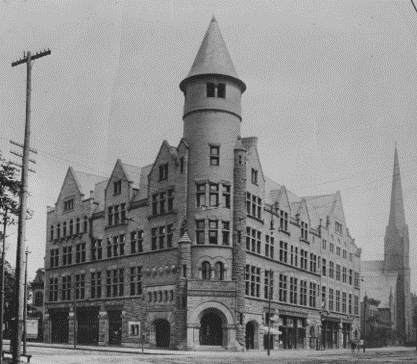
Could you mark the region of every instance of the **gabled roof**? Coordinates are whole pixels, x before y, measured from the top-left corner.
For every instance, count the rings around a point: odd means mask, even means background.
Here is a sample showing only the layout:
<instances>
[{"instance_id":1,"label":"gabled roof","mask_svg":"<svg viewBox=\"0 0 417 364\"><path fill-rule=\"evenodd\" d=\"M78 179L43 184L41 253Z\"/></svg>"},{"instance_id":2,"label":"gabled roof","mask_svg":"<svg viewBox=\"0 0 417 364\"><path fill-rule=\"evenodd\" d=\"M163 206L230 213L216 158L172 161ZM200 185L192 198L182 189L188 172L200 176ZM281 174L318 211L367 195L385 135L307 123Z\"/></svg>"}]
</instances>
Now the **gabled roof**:
<instances>
[{"instance_id":1,"label":"gabled roof","mask_svg":"<svg viewBox=\"0 0 417 364\"><path fill-rule=\"evenodd\" d=\"M142 167L141 170L140 180L139 189L137 193L133 197L132 201L136 201L141 200L148 197L148 183L149 181L148 176L152 169L153 165L154 164L149 164L149 165Z\"/></svg>"},{"instance_id":2,"label":"gabled roof","mask_svg":"<svg viewBox=\"0 0 417 364\"><path fill-rule=\"evenodd\" d=\"M219 28L218 24L214 16L213 16L200 47L190 71L187 77L181 82L180 87L183 92L184 90L184 86L187 79L203 75L224 75L232 78L240 84L243 92L245 91L246 86L239 78L237 74L228 50Z\"/></svg>"},{"instance_id":3,"label":"gabled roof","mask_svg":"<svg viewBox=\"0 0 417 364\"><path fill-rule=\"evenodd\" d=\"M135 188L139 188L139 185L141 177L141 168L139 167L128 164L122 162L122 167L129 181L133 182L132 187Z\"/></svg>"},{"instance_id":4,"label":"gabled roof","mask_svg":"<svg viewBox=\"0 0 417 364\"><path fill-rule=\"evenodd\" d=\"M109 179L103 181L96 184L95 187L93 196L94 200L94 203L97 203L97 206L94 212L100 212L104 210L104 209L105 189L109 181Z\"/></svg>"},{"instance_id":5,"label":"gabled roof","mask_svg":"<svg viewBox=\"0 0 417 364\"><path fill-rule=\"evenodd\" d=\"M82 194L84 194L84 197L88 197L90 193L90 191L94 191L95 184L106 179L104 177L88 173L75 170L71 167L69 168L72 169L74 178L76 181L79 189Z\"/></svg>"}]
</instances>

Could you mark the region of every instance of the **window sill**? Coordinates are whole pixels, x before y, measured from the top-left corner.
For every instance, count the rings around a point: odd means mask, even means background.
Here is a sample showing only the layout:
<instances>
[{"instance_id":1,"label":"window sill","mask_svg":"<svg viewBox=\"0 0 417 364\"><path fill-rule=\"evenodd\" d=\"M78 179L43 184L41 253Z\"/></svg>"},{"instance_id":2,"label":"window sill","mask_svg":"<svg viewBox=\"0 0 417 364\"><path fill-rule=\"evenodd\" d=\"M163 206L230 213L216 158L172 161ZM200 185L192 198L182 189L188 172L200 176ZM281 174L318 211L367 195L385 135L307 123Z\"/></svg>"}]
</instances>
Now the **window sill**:
<instances>
[{"instance_id":1,"label":"window sill","mask_svg":"<svg viewBox=\"0 0 417 364\"><path fill-rule=\"evenodd\" d=\"M259 218L252 215L247 214L247 217L259 222L262 224L264 224L264 220Z\"/></svg>"},{"instance_id":2,"label":"window sill","mask_svg":"<svg viewBox=\"0 0 417 364\"><path fill-rule=\"evenodd\" d=\"M111 225L107 225L104 229L106 230L119 227L127 226L129 224L126 221L121 223Z\"/></svg>"},{"instance_id":3,"label":"window sill","mask_svg":"<svg viewBox=\"0 0 417 364\"><path fill-rule=\"evenodd\" d=\"M310 244L310 241L300 237L299 240L301 242L303 242L307 244Z\"/></svg>"},{"instance_id":4,"label":"window sill","mask_svg":"<svg viewBox=\"0 0 417 364\"><path fill-rule=\"evenodd\" d=\"M160 217L170 215L177 214L178 210L174 209L173 210L158 214L153 214L148 216L148 220L152 220L151 219Z\"/></svg>"},{"instance_id":5,"label":"window sill","mask_svg":"<svg viewBox=\"0 0 417 364\"><path fill-rule=\"evenodd\" d=\"M279 228L278 231L287 235L288 236L290 236L291 235L289 231Z\"/></svg>"}]
</instances>

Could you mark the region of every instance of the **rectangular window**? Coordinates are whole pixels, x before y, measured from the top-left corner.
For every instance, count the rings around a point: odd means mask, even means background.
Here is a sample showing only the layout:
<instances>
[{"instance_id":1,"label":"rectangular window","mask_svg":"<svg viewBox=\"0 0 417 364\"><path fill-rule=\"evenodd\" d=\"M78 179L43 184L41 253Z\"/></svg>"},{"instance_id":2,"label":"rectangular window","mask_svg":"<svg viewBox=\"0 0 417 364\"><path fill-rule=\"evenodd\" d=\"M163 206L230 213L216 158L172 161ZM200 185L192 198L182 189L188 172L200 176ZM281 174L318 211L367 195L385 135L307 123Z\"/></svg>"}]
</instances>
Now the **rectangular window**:
<instances>
[{"instance_id":1,"label":"rectangular window","mask_svg":"<svg viewBox=\"0 0 417 364\"><path fill-rule=\"evenodd\" d=\"M220 98L225 98L226 96L226 84L222 83L219 83L217 86L217 97Z\"/></svg>"},{"instance_id":2,"label":"rectangular window","mask_svg":"<svg viewBox=\"0 0 417 364\"><path fill-rule=\"evenodd\" d=\"M274 259L274 237L267 235L265 235L265 256L270 258L273 259Z\"/></svg>"},{"instance_id":3,"label":"rectangular window","mask_svg":"<svg viewBox=\"0 0 417 364\"><path fill-rule=\"evenodd\" d=\"M322 258L322 276L326 276L326 272L327 264L326 259Z\"/></svg>"},{"instance_id":4,"label":"rectangular window","mask_svg":"<svg viewBox=\"0 0 417 364\"><path fill-rule=\"evenodd\" d=\"M214 146L210 145L210 165L213 166L219 166L220 152L219 154L220 148L219 146Z\"/></svg>"},{"instance_id":5,"label":"rectangular window","mask_svg":"<svg viewBox=\"0 0 417 364\"><path fill-rule=\"evenodd\" d=\"M288 301L287 300L287 276L280 274L279 279L279 301L284 302Z\"/></svg>"},{"instance_id":6,"label":"rectangular window","mask_svg":"<svg viewBox=\"0 0 417 364\"><path fill-rule=\"evenodd\" d=\"M124 295L124 270L125 269L121 268L120 269L116 269L110 270L107 271L106 293L107 297L119 297Z\"/></svg>"},{"instance_id":7,"label":"rectangular window","mask_svg":"<svg viewBox=\"0 0 417 364\"><path fill-rule=\"evenodd\" d=\"M349 269L349 284L352 285L353 285L353 270L351 269Z\"/></svg>"},{"instance_id":8,"label":"rectangular window","mask_svg":"<svg viewBox=\"0 0 417 364\"><path fill-rule=\"evenodd\" d=\"M230 237L230 222L226 221L222 221L222 245L229 245Z\"/></svg>"},{"instance_id":9,"label":"rectangular window","mask_svg":"<svg viewBox=\"0 0 417 364\"><path fill-rule=\"evenodd\" d=\"M63 276L62 279L62 301L71 300L71 276L69 275L67 276Z\"/></svg>"},{"instance_id":10,"label":"rectangular window","mask_svg":"<svg viewBox=\"0 0 417 364\"><path fill-rule=\"evenodd\" d=\"M169 189L167 193L168 195L168 201L167 210L168 212L172 212L174 208L174 189Z\"/></svg>"},{"instance_id":11,"label":"rectangular window","mask_svg":"<svg viewBox=\"0 0 417 364\"><path fill-rule=\"evenodd\" d=\"M222 207L229 208L231 207L230 202L231 185L224 185L223 183L222 188Z\"/></svg>"},{"instance_id":12,"label":"rectangular window","mask_svg":"<svg viewBox=\"0 0 417 364\"><path fill-rule=\"evenodd\" d=\"M58 267L59 263L59 248L55 248L57 249L51 249L50 254L50 266L51 268L56 267Z\"/></svg>"},{"instance_id":13,"label":"rectangular window","mask_svg":"<svg viewBox=\"0 0 417 364\"><path fill-rule=\"evenodd\" d=\"M348 309L348 313L351 314L352 314L352 294L349 294Z\"/></svg>"},{"instance_id":14,"label":"rectangular window","mask_svg":"<svg viewBox=\"0 0 417 364\"><path fill-rule=\"evenodd\" d=\"M173 237L173 233L174 229L173 228L173 224L168 224L167 227L167 248L171 248L172 246Z\"/></svg>"},{"instance_id":15,"label":"rectangular window","mask_svg":"<svg viewBox=\"0 0 417 364\"><path fill-rule=\"evenodd\" d=\"M255 218L260 219L262 218L262 199L248 192L247 193L247 203L246 201L247 208L247 212L248 216L251 216Z\"/></svg>"},{"instance_id":16,"label":"rectangular window","mask_svg":"<svg viewBox=\"0 0 417 364\"><path fill-rule=\"evenodd\" d=\"M124 203L123 202L120 206L120 216L121 222L123 225L126 221L126 204Z\"/></svg>"},{"instance_id":17,"label":"rectangular window","mask_svg":"<svg viewBox=\"0 0 417 364\"><path fill-rule=\"evenodd\" d=\"M336 254L337 256L341 256L341 249L338 245L336 248Z\"/></svg>"},{"instance_id":18,"label":"rectangular window","mask_svg":"<svg viewBox=\"0 0 417 364\"><path fill-rule=\"evenodd\" d=\"M92 272L91 275L91 298L101 298L101 272Z\"/></svg>"},{"instance_id":19,"label":"rectangular window","mask_svg":"<svg viewBox=\"0 0 417 364\"><path fill-rule=\"evenodd\" d=\"M330 243L330 252L333 253L334 253L334 244L332 243Z\"/></svg>"},{"instance_id":20,"label":"rectangular window","mask_svg":"<svg viewBox=\"0 0 417 364\"><path fill-rule=\"evenodd\" d=\"M163 164L159 165L159 181L167 180L168 178L168 163Z\"/></svg>"},{"instance_id":21,"label":"rectangular window","mask_svg":"<svg viewBox=\"0 0 417 364\"><path fill-rule=\"evenodd\" d=\"M85 297L85 274L76 274L75 277L75 291L76 299L84 299Z\"/></svg>"},{"instance_id":22,"label":"rectangular window","mask_svg":"<svg viewBox=\"0 0 417 364\"><path fill-rule=\"evenodd\" d=\"M347 259L347 252L344 248L343 250L343 258L346 259Z\"/></svg>"},{"instance_id":23,"label":"rectangular window","mask_svg":"<svg viewBox=\"0 0 417 364\"><path fill-rule=\"evenodd\" d=\"M210 206L217 207L219 206L219 185L217 184L210 184L210 188L209 195Z\"/></svg>"},{"instance_id":24,"label":"rectangular window","mask_svg":"<svg viewBox=\"0 0 417 364\"><path fill-rule=\"evenodd\" d=\"M331 288L329 288L329 309L330 311L334 311L334 290Z\"/></svg>"},{"instance_id":25,"label":"rectangular window","mask_svg":"<svg viewBox=\"0 0 417 364\"><path fill-rule=\"evenodd\" d=\"M351 253L349 253L349 259L352 263L353 259L353 254Z\"/></svg>"},{"instance_id":26,"label":"rectangular window","mask_svg":"<svg viewBox=\"0 0 417 364\"><path fill-rule=\"evenodd\" d=\"M261 252L261 232L247 227L247 229L246 248L251 251L260 254Z\"/></svg>"},{"instance_id":27,"label":"rectangular window","mask_svg":"<svg viewBox=\"0 0 417 364\"><path fill-rule=\"evenodd\" d=\"M344 292L342 294L342 313L346 313L347 311L347 294L348 293Z\"/></svg>"},{"instance_id":28,"label":"rectangular window","mask_svg":"<svg viewBox=\"0 0 417 364\"><path fill-rule=\"evenodd\" d=\"M120 220L119 219L119 205L115 205L114 208L114 213L113 217L114 221L114 225L118 225Z\"/></svg>"},{"instance_id":29,"label":"rectangular window","mask_svg":"<svg viewBox=\"0 0 417 364\"><path fill-rule=\"evenodd\" d=\"M72 247L70 246L66 246L68 247L63 247L63 265L71 265L72 263Z\"/></svg>"},{"instance_id":30,"label":"rectangular window","mask_svg":"<svg viewBox=\"0 0 417 364\"><path fill-rule=\"evenodd\" d=\"M322 299L321 303L322 305L321 307L324 311L326 308L326 287L324 286L323 285L321 291L322 289L321 295L322 293Z\"/></svg>"},{"instance_id":31,"label":"rectangular window","mask_svg":"<svg viewBox=\"0 0 417 364\"><path fill-rule=\"evenodd\" d=\"M338 263L336 266L336 280L339 281L341 280L341 267Z\"/></svg>"},{"instance_id":32,"label":"rectangular window","mask_svg":"<svg viewBox=\"0 0 417 364\"><path fill-rule=\"evenodd\" d=\"M58 277L54 277L49 279L49 301L52 302L58 301Z\"/></svg>"},{"instance_id":33,"label":"rectangular window","mask_svg":"<svg viewBox=\"0 0 417 364\"><path fill-rule=\"evenodd\" d=\"M260 297L260 268L254 266L248 265L246 265L245 276L246 294L253 297Z\"/></svg>"},{"instance_id":34,"label":"rectangular window","mask_svg":"<svg viewBox=\"0 0 417 364\"><path fill-rule=\"evenodd\" d=\"M76 263L82 263L86 261L86 243L80 243L76 245Z\"/></svg>"},{"instance_id":35,"label":"rectangular window","mask_svg":"<svg viewBox=\"0 0 417 364\"><path fill-rule=\"evenodd\" d=\"M327 250L327 242L324 238L322 241L322 248L323 250Z\"/></svg>"},{"instance_id":36,"label":"rectangular window","mask_svg":"<svg viewBox=\"0 0 417 364\"><path fill-rule=\"evenodd\" d=\"M197 207L206 207L206 185L205 183L203 184L197 184L197 191L196 195L197 199L196 198L197 203Z\"/></svg>"},{"instance_id":37,"label":"rectangular window","mask_svg":"<svg viewBox=\"0 0 417 364\"><path fill-rule=\"evenodd\" d=\"M297 304L297 298L298 282L297 278L291 277L290 278L290 303L295 304Z\"/></svg>"},{"instance_id":38,"label":"rectangular window","mask_svg":"<svg viewBox=\"0 0 417 364\"><path fill-rule=\"evenodd\" d=\"M205 220L197 220L196 223L196 236L197 244L205 244Z\"/></svg>"},{"instance_id":39,"label":"rectangular window","mask_svg":"<svg viewBox=\"0 0 417 364\"><path fill-rule=\"evenodd\" d=\"M142 268L143 267L140 266L136 267L131 267L130 270L130 295L132 296L137 295L141 295L142 293Z\"/></svg>"},{"instance_id":40,"label":"rectangular window","mask_svg":"<svg viewBox=\"0 0 417 364\"><path fill-rule=\"evenodd\" d=\"M347 283L347 269L348 268L344 267L342 269L342 281L343 283Z\"/></svg>"},{"instance_id":41,"label":"rectangular window","mask_svg":"<svg viewBox=\"0 0 417 364\"><path fill-rule=\"evenodd\" d=\"M163 192L159 193L159 206L160 208L159 213L162 214L166 213L166 192Z\"/></svg>"},{"instance_id":42,"label":"rectangular window","mask_svg":"<svg viewBox=\"0 0 417 364\"><path fill-rule=\"evenodd\" d=\"M354 315L359 315L359 297L355 295L354 298Z\"/></svg>"},{"instance_id":43,"label":"rectangular window","mask_svg":"<svg viewBox=\"0 0 417 364\"><path fill-rule=\"evenodd\" d=\"M164 249L165 247L165 241L166 235L165 237L166 231L166 227L164 226L160 226L159 229L159 249Z\"/></svg>"},{"instance_id":44,"label":"rectangular window","mask_svg":"<svg viewBox=\"0 0 417 364\"><path fill-rule=\"evenodd\" d=\"M216 220L209 220L209 244L218 244L218 221Z\"/></svg>"},{"instance_id":45,"label":"rectangular window","mask_svg":"<svg viewBox=\"0 0 417 364\"><path fill-rule=\"evenodd\" d=\"M206 91L207 97L215 97L215 84L213 83L206 83Z\"/></svg>"},{"instance_id":46,"label":"rectangular window","mask_svg":"<svg viewBox=\"0 0 417 364\"><path fill-rule=\"evenodd\" d=\"M283 241L280 241L279 262L287 263L288 247L288 243Z\"/></svg>"},{"instance_id":47,"label":"rectangular window","mask_svg":"<svg viewBox=\"0 0 417 364\"><path fill-rule=\"evenodd\" d=\"M338 290L336 290L336 312L340 312L340 291Z\"/></svg>"},{"instance_id":48,"label":"rectangular window","mask_svg":"<svg viewBox=\"0 0 417 364\"><path fill-rule=\"evenodd\" d=\"M158 194L156 193L152 195L152 215L157 215L158 213Z\"/></svg>"},{"instance_id":49,"label":"rectangular window","mask_svg":"<svg viewBox=\"0 0 417 364\"><path fill-rule=\"evenodd\" d=\"M307 304L307 281L300 280L300 305L306 306Z\"/></svg>"},{"instance_id":50,"label":"rectangular window","mask_svg":"<svg viewBox=\"0 0 417 364\"><path fill-rule=\"evenodd\" d=\"M333 280L334 276L334 262L330 261L329 264L329 278L332 278Z\"/></svg>"},{"instance_id":51,"label":"rectangular window","mask_svg":"<svg viewBox=\"0 0 417 364\"><path fill-rule=\"evenodd\" d=\"M343 235L343 226L340 222L336 221L335 222L335 232L341 235Z\"/></svg>"},{"instance_id":52,"label":"rectangular window","mask_svg":"<svg viewBox=\"0 0 417 364\"><path fill-rule=\"evenodd\" d=\"M286 212L282 210L280 210L280 231L288 232L288 212Z\"/></svg>"},{"instance_id":53,"label":"rectangular window","mask_svg":"<svg viewBox=\"0 0 417 364\"><path fill-rule=\"evenodd\" d=\"M310 271L314 273L316 273L317 269L317 258L315 254L311 253L310 254Z\"/></svg>"},{"instance_id":54,"label":"rectangular window","mask_svg":"<svg viewBox=\"0 0 417 364\"><path fill-rule=\"evenodd\" d=\"M68 211L73 210L74 206L74 200L72 197L71 199L65 200L64 203L64 212Z\"/></svg>"},{"instance_id":55,"label":"rectangular window","mask_svg":"<svg viewBox=\"0 0 417 364\"><path fill-rule=\"evenodd\" d=\"M118 195L121 194L121 180L120 180L113 182L114 190L114 195Z\"/></svg>"},{"instance_id":56,"label":"rectangular window","mask_svg":"<svg viewBox=\"0 0 417 364\"><path fill-rule=\"evenodd\" d=\"M113 207L108 207L108 225L111 226L113 225ZM77 226L79 230L79 222L77 219Z\"/></svg>"},{"instance_id":57,"label":"rectangular window","mask_svg":"<svg viewBox=\"0 0 417 364\"><path fill-rule=\"evenodd\" d=\"M309 287L310 291L309 292L309 306L312 307L316 307L316 283L310 282Z\"/></svg>"},{"instance_id":58,"label":"rectangular window","mask_svg":"<svg viewBox=\"0 0 417 364\"><path fill-rule=\"evenodd\" d=\"M102 259L102 240L100 239L95 239L97 240L93 240L91 248L91 260L93 261Z\"/></svg>"},{"instance_id":59,"label":"rectangular window","mask_svg":"<svg viewBox=\"0 0 417 364\"><path fill-rule=\"evenodd\" d=\"M265 299L269 299L269 294L271 294L271 301L273 298L273 272L269 270L265 270L264 275L264 297Z\"/></svg>"},{"instance_id":60,"label":"rectangular window","mask_svg":"<svg viewBox=\"0 0 417 364\"><path fill-rule=\"evenodd\" d=\"M181 157L180 160L180 173L183 174L184 172L184 157Z\"/></svg>"},{"instance_id":61,"label":"rectangular window","mask_svg":"<svg viewBox=\"0 0 417 364\"><path fill-rule=\"evenodd\" d=\"M258 171L256 169L252 168L251 173L251 180L252 184L258 185Z\"/></svg>"},{"instance_id":62,"label":"rectangular window","mask_svg":"<svg viewBox=\"0 0 417 364\"><path fill-rule=\"evenodd\" d=\"M301 240L304 241L308 241L308 224L302 221L301 222Z\"/></svg>"},{"instance_id":63,"label":"rectangular window","mask_svg":"<svg viewBox=\"0 0 417 364\"><path fill-rule=\"evenodd\" d=\"M359 274L360 273L356 272L354 274L354 286L355 288L359 288Z\"/></svg>"},{"instance_id":64,"label":"rectangular window","mask_svg":"<svg viewBox=\"0 0 417 364\"><path fill-rule=\"evenodd\" d=\"M153 250L157 250L157 231L158 229L156 227L151 229L151 249Z\"/></svg>"}]
</instances>

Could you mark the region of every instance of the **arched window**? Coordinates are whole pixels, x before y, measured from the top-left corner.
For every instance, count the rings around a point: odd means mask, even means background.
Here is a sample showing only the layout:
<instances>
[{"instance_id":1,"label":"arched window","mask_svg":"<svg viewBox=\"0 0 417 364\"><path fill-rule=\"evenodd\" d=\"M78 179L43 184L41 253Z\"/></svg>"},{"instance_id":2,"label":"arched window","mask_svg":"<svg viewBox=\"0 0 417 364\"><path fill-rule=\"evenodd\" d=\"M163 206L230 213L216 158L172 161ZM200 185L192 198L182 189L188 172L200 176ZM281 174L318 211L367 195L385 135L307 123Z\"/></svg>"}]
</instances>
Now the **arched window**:
<instances>
[{"instance_id":1,"label":"arched window","mask_svg":"<svg viewBox=\"0 0 417 364\"><path fill-rule=\"evenodd\" d=\"M54 240L54 225L51 225L50 230L50 240Z\"/></svg>"},{"instance_id":2,"label":"arched window","mask_svg":"<svg viewBox=\"0 0 417 364\"><path fill-rule=\"evenodd\" d=\"M76 232L77 234L80 233L80 220L78 217L76 220Z\"/></svg>"},{"instance_id":3,"label":"arched window","mask_svg":"<svg viewBox=\"0 0 417 364\"><path fill-rule=\"evenodd\" d=\"M86 232L87 232L88 223L87 216L84 216L84 222L83 231Z\"/></svg>"},{"instance_id":4,"label":"arched window","mask_svg":"<svg viewBox=\"0 0 417 364\"><path fill-rule=\"evenodd\" d=\"M218 280L224 280L224 271L225 271L224 267L224 263L219 261L215 263L215 279Z\"/></svg>"},{"instance_id":5,"label":"arched window","mask_svg":"<svg viewBox=\"0 0 417 364\"><path fill-rule=\"evenodd\" d=\"M202 279L205 280L210 280L211 272L211 267L209 262L208 261L204 261L202 264Z\"/></svg>"},{"instance_id":6,"label":"arched window","mask_svg":"<svg viewBox=\"0 0 417 364\"><path fill-rule=\"evenodd\" d=\"M57 227L57 237L59 240L60 236L60 224L58 224Z\"/></svg>"},{"instance_id":7,"label":"arched window","mask_svg":"<svg viewBox=\"0 0 417 364\"><path fill-rule=\"evenodd\" d=\"M74 231L73 230L73 220L71 219L69 223L69 234L72 235L73 235Z\"/></svg>"},{"instance_id":8,"label":"arched window","mask_svg":"<svg viewBox=\"0 0 417 364\"><path fill-rule=\"evenodd\" d=\"M63 237L65 237L67 232L66 228L67 226L66 222L64 222L63 225Z\"/></svg>"}]
</instances>

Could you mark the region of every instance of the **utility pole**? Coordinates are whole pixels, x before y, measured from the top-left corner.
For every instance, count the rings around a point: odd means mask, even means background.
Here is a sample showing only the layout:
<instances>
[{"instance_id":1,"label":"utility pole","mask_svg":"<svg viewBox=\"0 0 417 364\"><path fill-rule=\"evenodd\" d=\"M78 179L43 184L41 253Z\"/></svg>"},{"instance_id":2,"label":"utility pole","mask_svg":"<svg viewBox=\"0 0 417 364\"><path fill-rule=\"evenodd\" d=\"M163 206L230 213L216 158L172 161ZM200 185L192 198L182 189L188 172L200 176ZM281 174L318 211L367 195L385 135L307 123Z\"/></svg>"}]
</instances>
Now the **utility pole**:
<instances>
[{"instance_id":1,"label":"utility pole","mask_svg":"<svg viewBox=\"0 0 417 364\"><path fill-rule=\"evenodd\" d=\"M16 290L15 295L16 299L15 318L15 327L13 331L13 338L12 363L17 364L20 362L21 352L21 344L23 325L23 307L22 302L24 298L24 277L23 273L24 267L24 256L26 224L28 189L28 178L30 143L30 125L31 103L31 79L32 61L51 54L50 50L32 55L30 51L20 60L12 63L12 67L26 63L27 67L26 109L25 134L23 147L22 170L22 175L21 179L22 185L19 200L19 209L18 230L17 241L16 264Z\"/></svg>"},{"instance_id":2,"label":"utility pole","mask_svg":"<svg viewBox=\"0 0 417 364\"><path fill-rule=\"evenodd\" d=\"M4 294L5 296L4 287L4 276L5 268L4 270L5 262L5 249L6 237L7 215L7 209L5 209L3 219L3 242L2 249L1 270L0 293L0 364L2 364L3 360L3 336L4 314Z\"/></svg>"},{"instance_id":3,"label":"utility pole","mask_svg":"<svg viewBox=\"0 0 417 364\"><path fill-rule=\"evenodd\" d=\"M270 269L269 274L269 292L268 296L269 300L269 306L268 311L269 309L268 318L268 356L270 356L270 350L271 342L270 337L271 339L270 332L271 314L271 305L272 287L272 277L273 273L272 269Z\"/></svg>"},{"instance_id":4,"label":"utility pole","mask_svg":"<svg viewBox=\"0 0 417 364\"><path fill-rule=\"evenodd\" d=\"M26 255L25 268L25 282L24 287L25 285L24 298L24 303L25 301L24 310L24 318L23 337L23 354L26 355L27 333L27 278L28 258L28 254L31 253L28 249L29 248L26 248L25 255Z\"/></svg>"}]
</instances>

